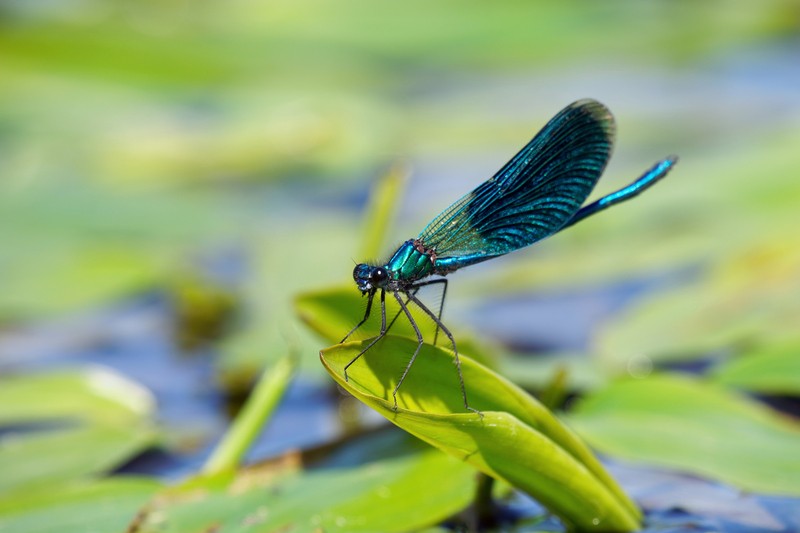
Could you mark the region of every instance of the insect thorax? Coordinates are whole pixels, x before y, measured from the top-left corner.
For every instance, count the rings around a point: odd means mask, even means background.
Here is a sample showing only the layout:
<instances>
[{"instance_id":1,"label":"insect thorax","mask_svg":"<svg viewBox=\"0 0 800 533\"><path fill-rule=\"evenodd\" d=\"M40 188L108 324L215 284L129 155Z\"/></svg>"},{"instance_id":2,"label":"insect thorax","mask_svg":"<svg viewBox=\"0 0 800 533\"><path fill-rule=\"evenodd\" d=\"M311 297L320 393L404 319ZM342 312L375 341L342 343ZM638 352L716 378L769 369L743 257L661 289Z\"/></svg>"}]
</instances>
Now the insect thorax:
<instances>
[{"instance_id":1,"label":"insect thorax","mask_svg":"<svg viewBox=\"0 0 800 533\"><path fill-rule=\"evenodd\" d=\"M390 273L391 278L398 281L413 281L424 278L433 273L436 257L433 251L425 248L423 244L417 240L408 240L400 247L386 264L386 268Z\"/></svg>"}]
</instances>

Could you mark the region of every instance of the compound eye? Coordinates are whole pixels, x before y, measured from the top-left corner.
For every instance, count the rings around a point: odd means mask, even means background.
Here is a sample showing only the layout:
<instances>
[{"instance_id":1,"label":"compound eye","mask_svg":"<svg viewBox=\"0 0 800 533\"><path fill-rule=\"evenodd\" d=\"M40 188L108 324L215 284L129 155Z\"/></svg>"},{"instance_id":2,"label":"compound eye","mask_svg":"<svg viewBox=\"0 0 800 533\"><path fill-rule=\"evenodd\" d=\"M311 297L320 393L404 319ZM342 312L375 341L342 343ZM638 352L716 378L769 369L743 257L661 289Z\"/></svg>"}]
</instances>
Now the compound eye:
<instances>
[{"instance_id":1,"label":"compound eye","mask_svg":"<svg viewBox=\"0 0 800 533\"><path fill-rule=\"evenodd\" d=\"M374 270L372 276L373 281L377 283L383 282L387 279L388 275L387 271L383 268L379 267Z\"/></svg>"}]
</instances>

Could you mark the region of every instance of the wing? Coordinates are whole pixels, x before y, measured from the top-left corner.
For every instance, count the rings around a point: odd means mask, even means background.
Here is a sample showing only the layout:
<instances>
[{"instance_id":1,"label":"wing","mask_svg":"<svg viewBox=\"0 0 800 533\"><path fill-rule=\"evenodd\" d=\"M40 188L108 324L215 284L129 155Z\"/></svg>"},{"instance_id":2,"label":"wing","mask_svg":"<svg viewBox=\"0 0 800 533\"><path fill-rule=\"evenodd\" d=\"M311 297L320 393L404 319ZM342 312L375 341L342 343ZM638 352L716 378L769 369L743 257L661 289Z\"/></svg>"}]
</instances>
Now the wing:
<instances>
[{"instance_id":1,"label":"wing","mask_svg":"<svg viewBox=\"0 0 800 533\"><path fill-rule=\"evenodd\" d=\"M538 241L558 231L579 209L593 189L608 161L612 147L615 127L610 110L594 100L580 100L563 109L517 154L491 178L453 204L433 220L421 233L419 238L427 248L434 250L442 269L449 271L510 252Z\"/></svg>"}]
</instances>

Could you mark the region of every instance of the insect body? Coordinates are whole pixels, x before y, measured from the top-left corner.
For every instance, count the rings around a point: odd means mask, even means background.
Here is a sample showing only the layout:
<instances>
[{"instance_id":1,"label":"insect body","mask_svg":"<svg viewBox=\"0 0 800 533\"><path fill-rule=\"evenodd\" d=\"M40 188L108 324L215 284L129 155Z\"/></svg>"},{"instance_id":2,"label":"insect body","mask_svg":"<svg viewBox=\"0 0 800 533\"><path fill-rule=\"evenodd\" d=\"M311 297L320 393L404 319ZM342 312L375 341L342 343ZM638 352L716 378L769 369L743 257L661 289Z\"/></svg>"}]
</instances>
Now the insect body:
<instances>
[{"instance_id":1,"label":"insect body","mask_svg":"<svg viewBox=\"0 0 800 533\"><path fill-rule=\"evenodd\" d=\"M375 295L380 292L381 332L343 369L347 379L347 369L385 335L399 314L387 326L385 300L387 291L395 298L414 329L418 344L392 393L397 408L396 395L423 343L423 337L408 308L411 302L430 317L448 338L452 346L465 408L470 410L454 337L440 319L448 283L444 276L461 268L493 258L532 244L606 208L636 196L666 175L677 162L677 157L671 156L659 162L631 184L586 206L582 207L604 170L612 149L615 129L612 115L606 107L594 100L581 100L568 106L551 119L531 141L491 178L457 201L435 218L416 238L404 242L384 265L358 264L352 273L357 287L368 299L365 316L341 341L348 339L369 317ZM442 302L437 312L433 312L416 295L422 286L442 284Z\"/></svg>"}]
</instances>

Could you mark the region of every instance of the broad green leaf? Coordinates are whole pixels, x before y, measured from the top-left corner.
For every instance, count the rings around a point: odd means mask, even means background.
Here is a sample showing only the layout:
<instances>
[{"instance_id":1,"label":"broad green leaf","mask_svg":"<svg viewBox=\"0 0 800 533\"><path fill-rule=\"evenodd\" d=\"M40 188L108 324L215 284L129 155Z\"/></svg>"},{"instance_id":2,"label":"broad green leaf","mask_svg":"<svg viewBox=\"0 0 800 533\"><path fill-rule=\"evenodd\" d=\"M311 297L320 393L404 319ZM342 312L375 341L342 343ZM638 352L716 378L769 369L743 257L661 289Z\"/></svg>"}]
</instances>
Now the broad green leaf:
<instances>
[{"instance_id":1,"label":"broad green leaf","mask_svg":"<svg viewBox=\"0 0 800 533\"><path fill-rule=\"evenodd\" d=\"M92 482L63 485L49 485L38 491L27 490L11 497L5 496L0 500L0 531L19 533L42 533L54 531L61 533L96 533L123 532L135 519L137 513L162 486L159 482L145 478L115 477Z\"/></svg>"},{"instance_id":2,"label":"broad green leaf","mask_svg":"<svg viewBox=\"0 0 800 533\"><path fill-rule=\"evenodd\" d=\"M148 391L110 370L99 368L91 368L84 371L61 372L7 377L0 381L0 426L4 426L0 442L0 493L21 493L59 483L98 475L110 471L156 443L157 434L150 421L154 408L154 401Z\"/></svg>"},{"instance_id":3,"label":"broad green leaf","mask_svg":"<svg viewBox=\"0 0 800 533\"><path fill-rule=\"evenodd\" d=\"M569 416L569 421L586 440L602 452L634 461L673 468L726 482L748 490L776 494L800 495L800 463L797 452L800 447L800 426L776 415L766 407L720 387L693 379L664 374L638 380L629 379L620 381L583 399Z\"/></svg>"},{"instance_id":4,"label":"broad green leaf","mask_svg":"<svg viewBox=\"0 0 800 533\"><path fill-rule=\"evenodd\" d=\"M122 426L153 414L156 404L150 392L134 382L104 367L93 367L82 371L66 371L10 376L0 379L0 425L22 424L63 419Z\"/></svg>"},{"instance_id":5,"label":"broad green leaf","mask_svg":"<svg viewBox=\"0 0 800 533\"><path fill-rule=\"evenodd\" d=\"M760 393L778 395L800 396L800 342L794 341L773 345L757 346L746 351L715 369L711 376L714 381L721 384Z\"/></svg>"},{"instance_id":6,"label":"broad green leaf","mask_svg":"<svg viewBox=\"0 0 800 533\"><path fill-rule=\"evenodd\" d=\"M0 267L4 282L0 297L0 318L26 318L40 314L56 313L102 303L110 299L153 288L162 284L174 269L173 263L187 243L213 237L230 229L238 215L229 213L212 204L208 195L193 193L177 194L130 191L126 194L97 185L52 183L24 183L19 186L3 180L0 184L0 240L4 245L0 252Z\"/></svg>"},{"instance_id":7,"label":"broad green leaf","mask_svg":"<svg viewBox=\"0 0 800 533\"><path fill-rule=\"evenodd\" d=\"M644 299L603 327L597 338L598 351L605 362L622 369L643 357L656 361L690 359L721 348L731 348L741 344L776 342L797 335L797 318L800 314L800 273L800 250L789 238L772 241L740 249L698 281L680 288L654 294Z\"/></svg>"},{"instance_id":8,"label":"broad green leaf","mask_svg":"<svg viewBox=\"0 0 800 533\"><path fill-rule=\"evenodd\" d=\"M103 303L113 297L118 297L155 286L167 271L152 251L121 247L117 244L87 243L73 242L70 250L60 249L63 244L54 242L30 253L11 258L0 258L11 265L4 272L5 281L0 299L0 319L28 318L42 314L53 314Z\"/></svg>"},{"instance_id":9,"label":"broad green leaf","mask_svg":"<svg viewBox=\"0 0 800 533\"><path fill-rule=\"evenodd\" d=\"M155 443L155 433L144 428L127 428L96 425L56 431L41 431L7 434L0 440L0 471L4 473L0 478L0 493L11 493L49 486L62 482L105 473L122 464L138 453Z\"/></svg>"},{"instance_id":10,"label":"broad green leaf","mask_svg":"<svg viewBox=\"0 0 800 533\"><path fill-rule=\"evenodd\" d=\"M440 522L469 505L475 489L474 472L459 461L431 449L371 462L357 467L323 468L303 473L276 474L264 466L247 468L228 483L222 484L216 479L192 481L185 489L171 489L158 497L144 519L140 533L182 533L188 531L205 531L212 527L220 533L241 531L244 524L253 533L286 530L302 532L324 531L339 532L396 532L411 531ZM436 497L422 488L434 486L436 490Z\"/></svg>"},{"instance_id":11,"label":"broad green leaf","mask_svg":"<svg viewBox=\"0 0 800 533\"><path fill-rule=\"evenodd\" d=\"M352 342L325 349L320 354L323 364L335 380L349 392L403 429L493 477L504 480L529 493L568 523L581 530L631 530L637 527L637 510L584 444L546 409L516 386L466 357L462 357L462 369L470 406L481 411L481 415L465 411L451 353L425 344L397 395L397 410L393 409L392 391L416 345L412 340L390 336L377 344L348 370L349 381L344 379L343 368L365 346L365 342Z\"/></svg>"}]
</instances>

